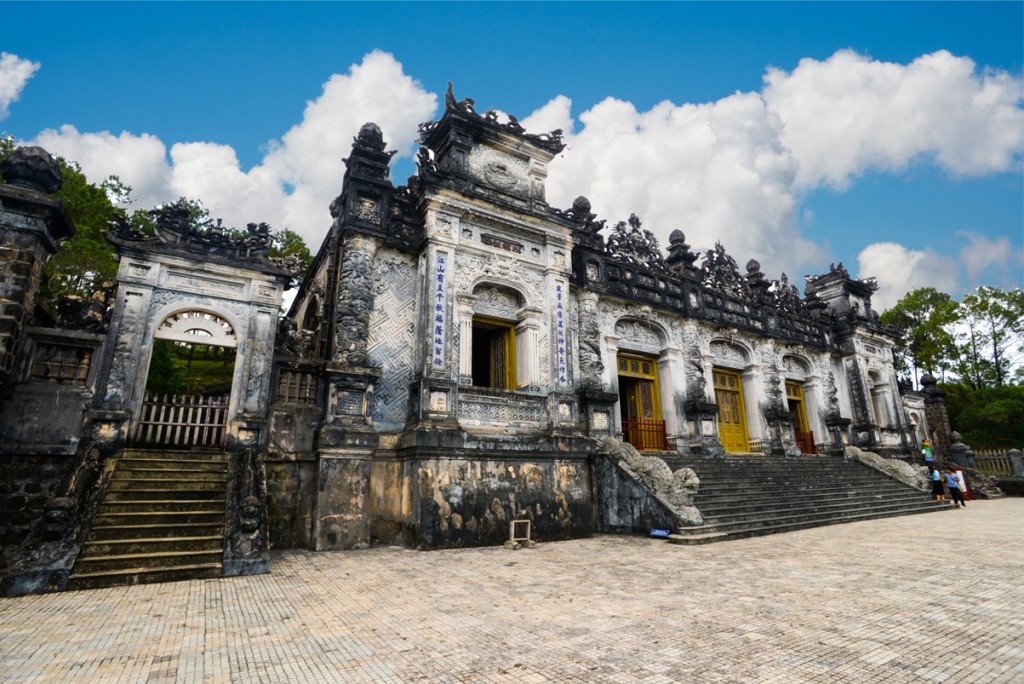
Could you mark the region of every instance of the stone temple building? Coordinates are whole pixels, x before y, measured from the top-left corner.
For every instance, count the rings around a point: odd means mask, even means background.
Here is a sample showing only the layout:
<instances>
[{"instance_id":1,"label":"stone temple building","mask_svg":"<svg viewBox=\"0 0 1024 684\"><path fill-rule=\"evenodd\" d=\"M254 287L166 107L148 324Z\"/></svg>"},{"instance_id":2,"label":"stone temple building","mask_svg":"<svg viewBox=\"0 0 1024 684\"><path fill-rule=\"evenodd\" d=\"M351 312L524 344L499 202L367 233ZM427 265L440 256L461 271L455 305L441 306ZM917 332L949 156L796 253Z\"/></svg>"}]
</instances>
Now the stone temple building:
<instances>
[{"instance_id":1,"label":"stone temple building","mask_svg":"<svg viewBox=\"0 0 1024 684\"><path fill-rule=\"evenodd\" d=\"M288 265L268 259L266 227L252 226L243 241L216 233L192 234L166 216L154 238L116 227L109 235L122 260L116 301L73 332L33 316L31 301L3 311L22 322L0 329L5 395L0 412L6 505L22 514L5 529L6 592L72 587L83 560L99 522L126 514L111 495L134 488L126 473L193 467L173 461L172 449L224 453L224 499L220 531L224 575L266 571L270 546L350 550L382 542L425 548L505 543L513 521L528 521L530 538L542 541L701 522L685 492L693 472L680 477L679 498L643 474L643 455L708 463L726 455L805 456L840 464L848 445L888 455L916 453L926 425L920 401L911 420L893 368L894 331L880 324L871 302L875 282L853 279L841 264L806 280L804 297L786 278L768 279L753 259L742 268L721 246L696 254L677 230L664 253L636 216L611 227L580 197L568 208L552 208L544 198L548 164L564 147L559 134L531 135L514 119L476 111L472 100L457 101L449 87L441 120L422 125L416 175L399 188L389 180L390 152L378 126L368 122L354 140L329 230L285 317L276 312L289 281ZM190 414L166 408L178 436L153 437L159 411L145 389L154 346L160 339L230 348L234 366L222 403L207 400ZM0 208L8 249L33 254L36 267L73 226L21 160L3 169ZM636 447L627 462L608 460L619 442Z\"/></svg>"}]
</instances>

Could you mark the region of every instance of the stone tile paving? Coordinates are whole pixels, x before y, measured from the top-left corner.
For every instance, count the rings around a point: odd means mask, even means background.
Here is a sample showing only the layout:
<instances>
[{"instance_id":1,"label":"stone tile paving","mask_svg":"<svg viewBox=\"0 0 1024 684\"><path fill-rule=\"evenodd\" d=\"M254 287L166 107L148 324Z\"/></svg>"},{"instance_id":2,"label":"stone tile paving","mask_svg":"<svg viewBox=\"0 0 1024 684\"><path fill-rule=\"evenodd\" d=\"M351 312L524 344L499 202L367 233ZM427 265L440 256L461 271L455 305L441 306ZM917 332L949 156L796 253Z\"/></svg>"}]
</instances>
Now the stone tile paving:
<instances>
[{"instance_id":1,"label":"stone tile paving","mask_svg":"<svg viewBox=\"0 0 1024 684\"><path fill-rule=\"evenodd\" d=\"M1024 682L1024 498L970 503L967 509L843 525L706 546L682 547L644 538L603 536L512 552L498 548L421 552L392 548L320 554L298 551L275 552L272 575L119 588L0 600L0 682L615 682L774 682L783 683L886 682Z\"/></svg>"}]
</instances>

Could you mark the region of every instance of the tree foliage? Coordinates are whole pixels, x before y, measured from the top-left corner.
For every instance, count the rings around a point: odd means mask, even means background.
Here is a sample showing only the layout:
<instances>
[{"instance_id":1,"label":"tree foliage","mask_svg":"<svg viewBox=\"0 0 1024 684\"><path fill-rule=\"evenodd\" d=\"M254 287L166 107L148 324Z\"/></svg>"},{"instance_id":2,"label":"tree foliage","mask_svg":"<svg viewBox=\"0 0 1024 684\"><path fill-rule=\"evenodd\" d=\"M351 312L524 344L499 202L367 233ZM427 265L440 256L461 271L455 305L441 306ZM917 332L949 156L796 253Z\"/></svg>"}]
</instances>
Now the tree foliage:
<instances>
[{"instance_id":1,"label":"tree foliage","mask_svg":"<svg viewBox=\"0 0 1024 684\"><path fill-rule=\"evenodd\" d=\"M975 292L964 296L958 310L958 343L955 348L954 371L974 389L1005 386L1014 377L1014 366L1019 366L1024 357L1024 291L1017 289L1008 291L988 286L981 286Z\"/></svg>"},{"instance_id":2,"label":"tree foliage","mask_svg":"<svg viewBox=\"0 0 1024 684\"><path fill-rule=\"evenodd\" d=\"M126 222L133 228L145 234L152 234L157 221L172 214L185 222L190 229L200 231L210 229L213 223L208 212L201 202L183 197L150 210L130 209L132 188L113 175L98 184L90 182L77 163L57 157L63 176L63 184L57 195L64 205L76 228L75 235L61 243L57 253L48 261L46 282L42 295L49 304L68 296L89 299L94 293L112 287L118 270L116 252L104 235L113 222ZM270 253L271 257L296 255L305 270L312 263L312 255L299 234L286 228L275 233ZM5 133L0 135L0 161L16 149L15 137ZM236 231L244 237L246 231Z\"/></svg>"},{"instance_id":3,"label":"tree foliage","mask_svg":"<svg viewBox=\"0 0 1024 684\"><path fill-rule=\"evenodd\" d=\"M956 320L957 302L949 295L929 287L913 290L905 296L891 309L883 313L880 318L883 323L897 328L902 334L894 349L897 368L902 372L911 372L916 381L921 370L939 376L950 369L955 339L952 329Z\"/></svg>"},{"instance_id":4,"label":"tree foliage","mask_svg":"<svg viewBox=\"0 0 1024 684\"><path fill-rule=\"evenodd\" d=\"M911 373L917 381L919 369L944 378L949 374L974 389L997 387L1020 381L1024 373L1024 292L1020 289L1006 290L988 286L981 286L958 302L949 295L929 287L913 290L880 317L882 322L897 328L903 336L894 348L898 370Z\"/></svg>"},{"instance_id":5,"label":"tree foliage","mask_svg":"<svg viewBox=\"0 0 1024 684\"><path fill-rule=\"evenodd\" d=\"M1024 385L1011 385L975 389L964 383L956 383L942 386L946 391L946 405L952 429L960 432L965 443L976 449L1024 448Z\"/></svg>"}]
</instances>

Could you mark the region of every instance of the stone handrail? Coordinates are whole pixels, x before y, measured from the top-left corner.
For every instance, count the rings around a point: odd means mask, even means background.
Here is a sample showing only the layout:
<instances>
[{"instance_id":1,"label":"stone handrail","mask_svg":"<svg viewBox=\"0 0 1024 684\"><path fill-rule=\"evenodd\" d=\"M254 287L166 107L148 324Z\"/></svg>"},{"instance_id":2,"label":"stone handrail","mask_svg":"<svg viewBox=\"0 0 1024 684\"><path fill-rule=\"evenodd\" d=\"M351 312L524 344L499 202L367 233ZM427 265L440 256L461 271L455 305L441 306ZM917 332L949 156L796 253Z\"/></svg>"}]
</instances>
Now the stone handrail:
<instances>
[{"instance_id":1,"label":"stone handrail","mask_svg":"<svg viewBox=\"0 0 1024 684\"><path fill-rule=\"evenodd\" d=\"M269 573L270 551L267 483L265 473L265 453L248 448L230 454L228 473L228 489L225 519L225 546L223 562L223 573L227 576Z\"/></svg>"},{"instance_id":2,"label":"stone handrail","mask_svg":"<svg viewBox=\"0 0 1024 684\"><path fill-rule=\"evenodd\" d=\"M44 512L32 529L5 575L1 594L18 595L59 591L65 589L97 507L101 501L116 463L106 447L91 439L80 446L78 460L61 491L61 495L53 498L44 505Z\"/></svg>"}]
</instances>

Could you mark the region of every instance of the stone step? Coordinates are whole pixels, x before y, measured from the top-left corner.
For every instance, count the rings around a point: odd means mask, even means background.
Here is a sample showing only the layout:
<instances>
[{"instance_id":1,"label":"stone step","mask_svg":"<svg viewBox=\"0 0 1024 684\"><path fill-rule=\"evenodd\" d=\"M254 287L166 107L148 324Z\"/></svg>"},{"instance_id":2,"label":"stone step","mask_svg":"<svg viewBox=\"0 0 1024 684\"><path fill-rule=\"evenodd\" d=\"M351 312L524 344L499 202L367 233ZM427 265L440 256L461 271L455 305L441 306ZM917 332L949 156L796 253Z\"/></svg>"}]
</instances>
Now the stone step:
<instances>
[{"instance_id":1,"label":"stone step","mask_svg":"<svg viewBox=\"0 0 1024 684\"><path fill-rule=\"evenodd\" d=\"M762 480L752 479L735 482L725 482L717 480L701 479L697 494L698 498L701 494L756 495L774 489L781 491L792 489L803 491L852 488L859 489L890 489L906 487L904 483L895 480L881 481L876 477L868 475L854 478L816 479L798 479L794 478L778 479L766 478Z\"/></svg>"},{"instance_id":2,"label":"stone step","mask_svg":"<svg viewBox=\"0 0 1024 684\"><path fill-rule=\"evenodd\" d=\"M772 520L791 515L799 515L803 514L814 515L825 513L860 510L866 508L881 508L905 506L914 507L923 505L930 507L933 502L920 496L895 498L864 498L852 500L809 502L791 502L783 505L758 507L754 506L725 509L719 512L702 512L706 525L725 525L765 520Z\"/></svg>"},{"instance_id":3,"label":"stone step","mask_svg":"<svg viewBox=\"0 0 1024 684\"><path fill-rule=\"evenodd\" d=\"M868 505L839 507L823 510L808 509L783 512L770 516L738 516L734 518L720 518L705 525L708 530L723 531L738 528L766 526L813 519L827 519L831 517L850 515L865 511L872 511L879 512L912 509L938 510L942 506L930 501L912 503L898 502L894 503L878 502ZM687 528L694 531L699 528Z\"/></svg>"},{"instance_id":4,"label":"stone step","mask_svg":"<svg viewBox=\"0 0 1024 684\"><path fill-rule=\"evenodd\" d=\"M125 570L131 568L166 569L196 564L222 563L223 553L222 549L209 550L171 551L165 552L155 551L135 553L115 553L86 557L79 557L75 565L75 575Z\"/></svg>"},{"instance_id":5,"label":"stone step","mask_svg":"<svg viewBox=\"0 0 1024 684\"><path fill-rule=\"evenodd\" d=\"M68 588L74 590L163 582L218 578L222 576L222 561L199 563L163 568L141 567L124 568L116 571L77 573L70 578Z\"/></svg>"},{"instance_id":6,"label":"stone step","mask_svg":"<svg viewBox=\"0 0 1024 684\"><path fill-rule=\"evenodd\" d=\"M826 496L804 497L793 496L779 499L769 498L754 500L741 500L720 502L702 505L698 500L694 502L705 518L722 515L738 515L750 512L768 512L781 509L829 505L841 506L862 505L877 501L904 502L910 503L929 500L925 494L913 491L883 495L875 493L861 493L845 492Z\"/></svg>"},{"instance_id":7,"label":"stone step","mask_svg":"<svg viewBox=\"0 0 1024 684\"><path fill-rule=\"evenodd\" d=\"M157 499L103 501L98 510L98 515L139 512L177 512L210 513L220 512L223 516L226 503L222 500L200 499Z\"/></svg>"},{"instance_id":8,"label":"stone step","mask_svg":"<svg viewBox=\"0 0 1024 684\"><path fill-rule=\"evenodd\" d=\"M678 532L669 536L669 543L689 545L700 544L760 536L834 524L840 524L880 518L926 513L949 508L940 505L936 507L909 508L895 511L883 510L870 510L834 516L830 518L811 520L783 522L777 522L769 525L740 527L732 530L710 529L699 532ZM702 528L688 528L696 531Z\"/></svg>"},{"instance_id":9,"label":"stone step","mask_svg":"<svg viewBox=\"0 0 1024 684\"><path fill-rule=\"evenodd\" d=\"M217 522L207 523L178 523L172 526L164 524L132 524L93 526L86 541L124 540L142 538L151 538L157 535L165 535L170 529L175 535L190 536L223 536L223 515Z\"/></svg>"},{"instance_id":10,"label":"stone step","mask_svg":"<svg viewBox=\"0 0 1024 684\"><path fill-rule=\"evenodd\" d=\"M123 466L119 464L112 477L112 481L123 480L133 480L144 481L167 480L176 481L181 480L204 481L223 481L226 476L226 471L214 470L178 470L159 468L150 468Z\"/></svg>"},{"instance_id":11,"label":"stone step","mask_svg":"<svg viewBox=\"0 0 1024 684\"><path fill-rule=\"evenodd\" d=\"M205 486L197 487L190 485L186 486L170 487L164 482L162 487L156 487L151 483L147 482L123 481L118 488L111 487L107 490L105 502L109 502L129 500L165 500L174 496L183 496L193 500L213 500L223 502L227 495L222 483L200 483Z\"/></svg>"},{"instance_id":12,"label":"stone step","mask_svg":"<svg viewBox=\"0 0 1024 684\"><path fill-rule=\"evenodd\" d=\"M222 576L223 538L227 485L227 462L224 454L183 452L146 452L134 450L125 454L116 464L109 487L92 521L87 539L75 564L69 587L80 588Z\"/></svg>"},{"instance_id":13,"label":"stone step","mask_svg":"<svg viewBox=\"0 0 1024 684\"><path fill-rule=\"evenodd\" d=\"M99 513L94 517L93 527L111 525L140 525L144 524L153 525L157 524L173 526L183 524L207 523L224 524L224 512L222 507L221 510L208 510L174 512L162 511L154 512L148 511L109 513Z\"/></svg>"},{"instance_id":14,"label":"stone step","mask_svg":"<svg viewBox=\"0 0 1024 684\"><path fill-rule=\"evenodd\" d=\"M161 553L201 551L210 551L222 553L223 535L187 536L181 535L166 537L143 537L123 539L111 539L87 541L83 546L80 559L90 559L102 556L107 557L116 556L145 555Z\"/></svg>"}]
</instances>

